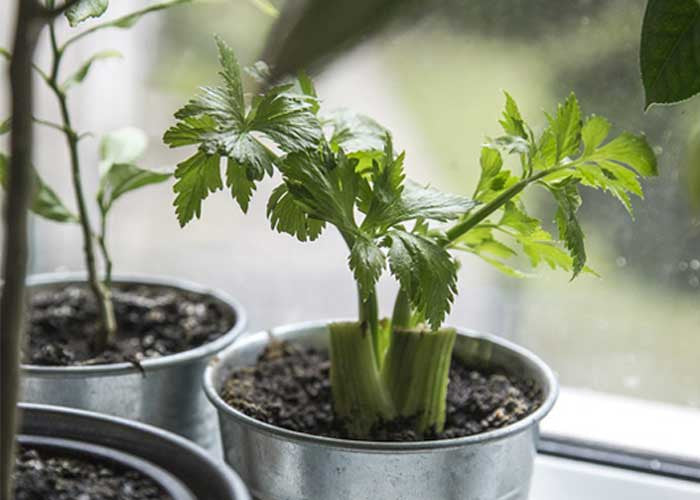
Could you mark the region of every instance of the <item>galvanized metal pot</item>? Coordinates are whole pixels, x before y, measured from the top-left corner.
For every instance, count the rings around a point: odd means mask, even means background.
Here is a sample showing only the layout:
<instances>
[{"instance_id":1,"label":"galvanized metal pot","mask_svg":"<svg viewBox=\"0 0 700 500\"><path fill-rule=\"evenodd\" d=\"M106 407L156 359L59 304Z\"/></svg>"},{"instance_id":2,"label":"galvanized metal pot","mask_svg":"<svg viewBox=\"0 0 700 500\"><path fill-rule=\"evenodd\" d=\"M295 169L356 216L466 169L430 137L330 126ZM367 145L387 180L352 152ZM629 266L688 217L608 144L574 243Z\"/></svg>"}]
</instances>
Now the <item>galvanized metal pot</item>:
<instances>
[{"instance_id":1,"label":"galvanized metal pot","mask_svg":"<svg viewBox=\"0 0 700 500\"><path fill-rule=\"evenodd\" d=\"M220 449L218 425L215 411L202 391L201 378L207 363L213 356L232 343L246 327L246 316L242 307L233 299L218 291L174 279L134 276L114 278L115 284L141 284L179 289L200 294L219 303L233 320L233 328L214 341L194 349L163 357L145 360L141 364L143 372L130 363L62 367L50 366L22 365L21 401L77 408L133 419L177 433L215 452ZM50 274L33 276L28 280L29 292L84 282L84 274Z\"/></svg>"},{"instance_id":2,"label":"galvanized metal pot","mask_svg":"<svg viewBox=\"0 0 700 500\"><path fill-rule=\"evenodd\" d=\"M272 334L275 338L328 349L328 320L287 326L267 332L245 335L210 362L204 376L205 391L219 412L225 460L241 475L255 497L264 500L354 500L363 499L392 500L522 500L527 499L538 437L538 422L549 412L557 396L558 386L554 375L545 363L527 350L495 336L460 330L454 349L454 356L480 367L506 367L509 371L534 380L541 387L544 399L539 409L517 423L478 435L455 439L415 442L365 442L321 437L291 431L260 422L228 406L217 393L234 368L254 364Z\"/></svg>"},{"instance_id":3,"label":"galvanized metal pot","mask_svg":"<svg viewBox=\"0 0 700 500\"><path fill-rule=\"evenodd\" d=\"M214 459L203 450L183 438L154 427L114 417L78 410L45 405L25 404L20 403L22 415L20 432L18 436L19 443L39 448L53 450L66 455L93 460L104 460L137 470L162 486L176 500L250 500L250 495L240 478L222 462Z\"/></svg>"}]
</instances>

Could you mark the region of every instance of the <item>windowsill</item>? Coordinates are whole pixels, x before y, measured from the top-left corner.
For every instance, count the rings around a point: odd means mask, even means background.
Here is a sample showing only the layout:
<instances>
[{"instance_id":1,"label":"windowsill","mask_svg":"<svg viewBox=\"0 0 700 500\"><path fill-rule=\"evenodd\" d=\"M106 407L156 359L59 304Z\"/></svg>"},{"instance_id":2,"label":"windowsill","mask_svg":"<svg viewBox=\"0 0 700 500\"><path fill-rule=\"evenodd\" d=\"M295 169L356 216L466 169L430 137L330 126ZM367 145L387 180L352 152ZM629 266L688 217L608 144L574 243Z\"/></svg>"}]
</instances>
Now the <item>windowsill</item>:
<instances>
[{"instance_id":1,"label":"windowsill","mask_svg":"<svg viewBox=\"0 0 700 500\"><path fill-rule=\"evenodd\" d=\"M692 460L700 460L700 410L656 402L598 392L586 389L563 387L560 392L559 398L552 411L542 422L542 433L550 436L602 443L609 446L654 453Z\"/></svg>"},{"instance_id":2,"label":"windowsill","mask_svg":"<svg viewBox=\"0 0 700 500\"><path fill-rule=\"evenodd\" d=\"M646 500L692 500L700 498L700 483L687 481L627 470L619 468L548 456L539 455L536 460L530 498L534 500L618 500L623 499Z\"/></svg>"}]
</instances>

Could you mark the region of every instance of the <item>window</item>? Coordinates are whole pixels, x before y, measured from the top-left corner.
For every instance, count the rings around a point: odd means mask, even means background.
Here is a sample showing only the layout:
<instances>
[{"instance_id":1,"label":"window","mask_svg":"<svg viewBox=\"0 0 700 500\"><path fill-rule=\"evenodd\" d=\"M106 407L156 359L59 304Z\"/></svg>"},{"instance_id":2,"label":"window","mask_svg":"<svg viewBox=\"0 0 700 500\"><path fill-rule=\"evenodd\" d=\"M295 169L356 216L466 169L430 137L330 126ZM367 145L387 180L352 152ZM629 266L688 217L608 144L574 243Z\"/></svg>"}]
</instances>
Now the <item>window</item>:
<instances>
[{"instance_id":1,"label":"window","mask_svg":"<svg viewBox=\"0 0 700 500\"><path fill-rule=\"evenodd\" d=\"M335 62L320 77L319 93L329 107L344 105L366 112L395 131L396 144L407 151L407 169L411 176L468 195L478 175L478 150L485 137L496 133L505 89L516 97L532 122L545 123L541 111L575 90L585 113L605 114L620 128L645 131L659 155L661 176L646 183L647 199L633 201L635 220L631 222L621 204L591 191L585 194L581 219L588 235L589 264L603 277L583 276L570 283L567 275L538 269L538 277L515 281L474 258L464 257L460 277L461 294L451 313L452 324L503 335L532 349L555 368L564 387L558 408L545 424L544 431L700 457L697 429L700 423L700 334L700 214L700 172L695 171L700 143L698 100L672 108L655 107L644 114L637 56L644 1L450 0L437 3L429 16L417 16ZM158 186L133 194L134 202L117 206L112 221L115 272L172 274L225 289L245 303L254 329L295 321L354 315L355 289L342 257L343 242L329 231L312 246L269 231L262 193L255 196L247 217L221 192L206 201L204 218L181 230L175 220L169 186ZM147 159L153 166L172 164L182 155L167 150L159 140L178 104L200 83L216 79L215 49L210 34L218 31L236 48L245 62L253 61L271 19L249 2L200 5L148 19L132 32L106 32L100 41L107 49L113 40L125 53L125 60L105 61L85 81L89 91L69 104L81 111L77 128L100 134L128 123L144 124L152 142ZM77 229L34 219L33 272L81 268ZM38 130L37 169L68 198L70 188L61 140L52 130ZM97 142L89 138L82 143L83 167L93 187L97 178ZM0 44L7 47L11 35L9 5L0 5ZM37 114L50 117L56 112L48 96L40 94ZM394 285L388 278L380 286L383 307L389 309ZM532 195L542 214L551 213L551 205ZM114 14L138 2L114 2ZM82 46L84 58L99 48Z\"/></svg>"}]
</instances>

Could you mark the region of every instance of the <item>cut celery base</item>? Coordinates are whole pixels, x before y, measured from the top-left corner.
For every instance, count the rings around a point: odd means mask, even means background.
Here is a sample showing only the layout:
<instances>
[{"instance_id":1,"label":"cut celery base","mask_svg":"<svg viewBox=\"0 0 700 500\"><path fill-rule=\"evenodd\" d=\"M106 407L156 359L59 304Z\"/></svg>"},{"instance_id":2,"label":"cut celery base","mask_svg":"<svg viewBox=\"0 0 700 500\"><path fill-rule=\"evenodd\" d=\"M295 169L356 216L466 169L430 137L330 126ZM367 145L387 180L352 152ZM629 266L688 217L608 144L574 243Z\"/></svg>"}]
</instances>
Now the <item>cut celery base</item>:
<instances>
[{"instance_id":1,"label":"cut celery base","mask_svg":"<svg viewBox=\"0 0 700 500\"><path fill-rule=\"evenodd\" d=\"M389 345L377 356L375 350L375 343L365 324L349 322L330 324L331 381L335 414L344 419L350 433L359 438L365 437L379 419L390 420L399 416L415 419L415 430L420 436L431 430L440 432L444 429L446 398L449 370L456 333L455 329L442 329L435 331L427 329L395 329L391 332Z\"/></svg>"},{"instance_id":2,"label":"cut celery base","mask_svg":"<svg viewBox=\"0 0 700 500\"><path fill-rule=\"evenodd\" d=\"M389 420L395 418L396 414L390 397L382 380L380 370L376 360L373 337L366 328L357 323L334 323L329 326L330 334L331 378L335 414L346 420L347 429L356 437L365 437L374 423L381 419Z\"/></svg>"},{"instance_id":3,"label":"cut celery base","mask_svg":"<svg viewBox=\"0 0 700 500\"><path fill-rule=\"evenodd\" d=\"M395 329L382 368L382 379L387 391L391 396L398 415L417 419L415 429L420 436L431 430L441 432L444 428L447 386L452 352L456 335L456 330L447 328L434 331L423 329Z\"/></svg>"}]
</instances>

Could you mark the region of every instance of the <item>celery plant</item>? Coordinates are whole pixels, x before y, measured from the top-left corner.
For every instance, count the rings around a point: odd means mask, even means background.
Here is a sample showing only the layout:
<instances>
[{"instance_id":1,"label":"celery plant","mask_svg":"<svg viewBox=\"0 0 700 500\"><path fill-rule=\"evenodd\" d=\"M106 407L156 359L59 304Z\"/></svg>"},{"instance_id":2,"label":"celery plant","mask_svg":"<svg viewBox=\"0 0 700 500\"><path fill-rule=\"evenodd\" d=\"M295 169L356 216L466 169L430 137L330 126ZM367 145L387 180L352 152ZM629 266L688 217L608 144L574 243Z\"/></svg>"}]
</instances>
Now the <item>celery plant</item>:
<instances>
[{"instance_id":1,"label":"celery plant","mask_svg":"<svg viewBox=\"0 0 700 500\"><path fill-rule=\"evenodd\" d=\"M323 115L311 81L303 74L294 82L270 88L245 99L236 55L222 40L217 39L224 86L208 87L175 114L178 122L163 135L170 147L197 145L194 154L176 166L175 209L182 226L200 215L202 200L225 184L244 212L258 182L277 171L283 179L270 196L266 210L273 228L307 242L315 239L330 225L338 231L348 246L348 263L358 287L359 321L330 325L331 380L335 410L355 437L366 437L376 422L401 416L411 418L419 435L444 429L446 391L455 330L441 327L457 291L457 264L453 252L473 253L510 275L523 275L508 261L522 252L533 268L543 263L572 273L572 278L587 270L584 235L577 219L580 186L606 190L632 212L630 195L643 196L638 177L657 175L656 158L644 137L625 132L609 140L610 124L600 116L583 117L573 93L548 118L543 133L535 135L522 117L514 100L508 94L501 124L505 134L485 143L480 156L481 175L471 198L443 192L409 181L403 172L404 153L395 153L391 134L372 119L346 112ZM556 237L527 211L521 193L531 185L546 190L556 202ZM392 320L379 320L375 283L387 268L400 284ZM506 168L504 158L513 155L518 168ZM225 181L220 172L225 159Z\"/></svg>"},{"instance_id":2,"label":"celery plant","mask_svg":"<svg viewBox=\"0 0 700 500\"><path fill-rule=\"evenodd\" d=\"M105 135L101 140L99 149L101 177L95 200L99 209L99 228L96 232L90 219L87 200L84 190L79 150L79 144L91 134L79 133L74 126L68 103L70 94L85 80L95 63L103 59L121 57L119 52L112 50L96 52L65 78L62 74L64 55L80 40L108 28L130 28L144 15L176 5L186 3L191 0L166 0L106 22L95 24L60 42L55 28L61 18L51 17L48 23L51 60L50 68L46 71L32 62L32 68L56 98L60 114L60 122L55 122L31 116L34 123L55 129L65 137L70 163L70 173L77 212L69 210L56 193L32 170L34 193L30 208L35 214L56 222L78 224L81 229L83 249L89 287L96 301L101 326L93 342L97 351L102 351L113 341L117 328L111 297L112 262L107 245L107 216L114 202L125 193L149 184L161 182L170 178L172 174L144 169L135 164L145 150L146 143L145 134L136 128L128 127ZM108 10L108 0L79 0L58 5L72 28L88 20L102 16ZM0 181L4 187L7 183L8 158L0 152ZM0 134L9 132L11 119L0 122ZM48 11L55 8L55 0L47 0L40 7ZM102 257L104 271L100 277L96 245ZM0 56L12 61L12 53L0 47Z\"/></svg>"}]
</instances>

